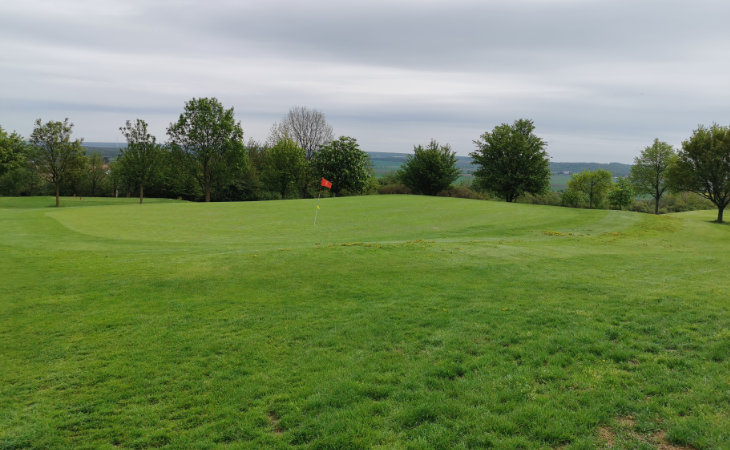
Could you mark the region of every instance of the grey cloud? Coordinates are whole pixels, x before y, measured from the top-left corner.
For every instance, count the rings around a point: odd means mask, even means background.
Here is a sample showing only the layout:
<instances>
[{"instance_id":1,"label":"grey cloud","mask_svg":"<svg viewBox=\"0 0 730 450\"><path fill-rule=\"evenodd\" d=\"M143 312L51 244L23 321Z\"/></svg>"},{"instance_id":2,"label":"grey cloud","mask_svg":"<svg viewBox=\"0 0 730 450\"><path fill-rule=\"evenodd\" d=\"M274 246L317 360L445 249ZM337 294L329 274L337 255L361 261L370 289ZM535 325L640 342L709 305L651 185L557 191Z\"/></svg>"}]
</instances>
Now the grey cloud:
<instances>
[{"instance_id":1,"label":"grey cloud","mask_svg":"<svg viewBox=\"0 0 730 450\"><path fill-rule=\"evenodd\" d=\"M358 136L366 146L385 151L404 151L430 137L451 142L461 154L471 151L471 141L495 125L522 117L534 118L538 131L555 138L549 150L557 158L630 161L635 153L657 136L677 145L698 123L730 122L729 37L725 21L730 14L730 3L719 1L573 1L569 0L358 2L257 2L217 1L157 2L100 0L96 2L23 2L0 4L0 40L7 46L0 64L0 126L28 133L32 124L19 121L56 113L91 121L82 128L92 132L94 140L117 139L118 120L131 114L155 117L161 133L191 96L216 96L237 111L249 136L263 139L270 123L284 115L290 106L305 105L324 111L338 131Z\"/></svg>"}]
</instances>

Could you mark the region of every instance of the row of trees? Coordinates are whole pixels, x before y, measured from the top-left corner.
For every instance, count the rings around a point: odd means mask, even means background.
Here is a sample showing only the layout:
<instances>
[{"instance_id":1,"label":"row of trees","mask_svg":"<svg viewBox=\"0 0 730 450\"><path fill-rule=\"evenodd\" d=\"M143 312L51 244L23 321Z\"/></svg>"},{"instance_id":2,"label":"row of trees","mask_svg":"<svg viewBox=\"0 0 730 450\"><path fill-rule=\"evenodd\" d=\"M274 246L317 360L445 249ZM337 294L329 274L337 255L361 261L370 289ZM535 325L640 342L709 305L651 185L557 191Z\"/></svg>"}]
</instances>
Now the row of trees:
<instances>
[{"instance_id":1,"label":"row of trees","mask_svg":"<svg viewBox=\"0 0 730 450\"><path fill-rule=\"evenodd\" d=\"M686 191L693 192L712 202L718 209L717 221L722 223L724 210L730 201L730 128L715 124L710 127L700 126L689 139L682 143L682 148L678 153L668 144L657 139L636 158L629 177L618 179L614 184L612 174L606 170L586 171L573 175L561 199L562 205L591 208L607 206L620 209L631 205L636 195L648 195L654 199L654 212L658 215L660 199L668 191L679 192ZM476 166L474 188L494 194L510 203L527 194L540 195L548 191L550 178L549 161L545 141L534 134L534 124L531 120L521 119L511 124L501 124L474 141L477 149L470 154ZM416 146L395 177L415 193L435 195L444 190L459 177L455 156L448 146L432 141L426 148Z\"/></svg>"},{"instance_id":2,"label":"row of trees","mask_svg":"<svg viewBox=\"0 0 730 450\"><path fill-rule=\"evenodd\" d=\"M635 194L650 196L654 203L654 213L658 215L661 198L668 192L692 192L713 203L718 211L717 222L722 223L724 210L730 202L730 128L714 124L709 127L701 126L693 132L692 136L683 142L681 150L675 151L671 145L656 139L652 145L647 147L635 159L628 179L620 179L614 184L610 173L602 170L574 175L568 185L570 191L581 193L589 198L589 208L608 199L612 207L629 206Z\"/></svg>"},{"instance_id":3,"label":"row of trees","mask_svg":"<svg viewBox=\"0 0 730 450\"><path fill-rule=\"evenodd\" d=\"M268 141L264 146L252 141L244 145L241 124L235 120L233 108L226 109L214 98L194 99L186 103L184 111L167 129L168 143L159 145L143 120L129 121L120 129L128 145L106 171L99 155L85 156L80 140L71 138L73 124L67 121L43 123L38 119L27 145L17 133L8 134L0 128L0 180L13 171L24 171L29 178L46 178L55 190L57 206L64 186L78 192L80 177L93 196L104 181L116 191L138 191L142 203L146 191L165 197L201 198L206 201L313 196L320 176L334 181L332 191L335 195L364 193L372 186L373 179L367 154L361 151L355 139L344 136L337 139L321 113L301 107L293 108L281 122L274 124ZM718 207L718 222L722 222L724 209L730 201L730 128L714 125L710 127L699 127L677 153L669 144L657 140L636 158L629 179L621 179L614 183L609 172L601 170L574 175L562 197L562 205L601 207L608 202L612 207L623 208L630 204L636 194L651 196L655 202L654 212L658 213L660 200L667 190L695 192ZM549 190L550 173L545 141L535 135L533 121L521 119L511 124L501 124L474 141L477 149L470 154L476 167L474 187L511 202L523 196L544 194ZM451 186L460 175L451 146L432 141L426 146L416 146L395 176L416 194L435 195Z\"/></svg>"},{"instance_id":4,"label":"row of trees","mask_svg":"<svg viewBox=\"0 0 730 450\"><path fill-rule=\"evenodd\" d=\"M273 126L269 142L263 145L251 141L244 146L242 125L235 120L233 108L225 109L216 98L195 98L186 103L183 113L167 129L168 143L160 144L149 132L145 120L128 121L119 129L128 143L116 159L107 165L99 154L86 155L79 139L72 139L73 124L68 121L43 123L38 119L28 143L15 133L9 134L0 129L0 187L4 192L18 194L34 194L45 193L46 182L54 187L57 206L62 193L89 195L138 192L141 203L146 193L162 197L199 198L205 200L243 200L267 198L289 198L316 195L316 181L323 176L333 181L332 193L336 195L363 193L373 182L368 155L362 151L354 138L344 136L334 140L332 130L321 113L301 107L293 108L283 120Z\"/></svg>"}]
</instances>

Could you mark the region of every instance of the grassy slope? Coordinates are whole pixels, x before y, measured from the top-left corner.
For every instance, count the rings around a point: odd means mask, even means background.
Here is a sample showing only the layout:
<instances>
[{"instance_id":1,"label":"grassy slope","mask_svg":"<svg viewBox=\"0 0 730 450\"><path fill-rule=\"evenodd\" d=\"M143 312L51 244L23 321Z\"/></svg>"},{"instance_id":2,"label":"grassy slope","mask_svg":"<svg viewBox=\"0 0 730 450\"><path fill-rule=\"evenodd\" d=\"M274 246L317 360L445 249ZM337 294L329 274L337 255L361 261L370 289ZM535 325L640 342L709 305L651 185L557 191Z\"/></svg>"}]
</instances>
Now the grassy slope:
<instances>
[{"instance_id":1,"label":"grassy slope","mask_svg":"<svg viewBox=\"0 0 730 450\"><path fill-rule=\"evenodd\" d=\"M126 200L98 199L96 207L47 208L53 199L0 199L0 361L0 446L204 446L223 443L246 447L301 445L319 447L364 446L403 447L590 447L608 444L648 448L663 441L716 449L729 442L730 284L727 280L730 227L711 224L712 211L656 217L633 213L568 209L444 198L379 196L322 200L318 226L312 227L313 200L210 204L172 202L135 205Z\"/></svg>"}]
</instances>

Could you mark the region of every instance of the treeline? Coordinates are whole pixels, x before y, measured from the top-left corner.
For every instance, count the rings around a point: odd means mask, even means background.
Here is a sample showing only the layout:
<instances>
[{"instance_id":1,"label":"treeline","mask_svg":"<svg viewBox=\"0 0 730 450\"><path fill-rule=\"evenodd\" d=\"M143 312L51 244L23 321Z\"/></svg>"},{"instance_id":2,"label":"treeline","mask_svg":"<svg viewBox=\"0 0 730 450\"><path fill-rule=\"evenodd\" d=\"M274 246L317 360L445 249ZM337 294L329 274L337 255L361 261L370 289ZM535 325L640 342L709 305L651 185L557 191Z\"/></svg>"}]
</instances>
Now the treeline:
<instances>
[{"instance_id":1,"label":"treeline","mask_svg":"<svg viewBox=\"0 0 730 450\"><path fill-rule=\"evenodd\" d=\"M714 205L718 211L717 221L722 223L724 209L730 201L730 128L717 125L698 127L678 151L657 139L636 158L628 176L616 178L606 170L589 170L572 174L566 190L556 193L549 191L550 167L545 141L536 135L532 120L520 119L511 124L503 123L474 141L477 149L471 153L473 181L468 185L453 186L463 171L449 145L432 141L426 146L417 145L396 172L376 181L368 156L359 146L355 138L344 136L336 138L322 113L302 107L293 108L283 120L273 125L269 138L265 143L250 141L244 144L241 124L235 120L233 108L225 109L216 98L194 98L187 102L177 121L168 126L166 144L161 144L148 132L145 120L127 121L119 130L128 142L116 159L107 164L99 153L86 154L79 139L72 139L72 122L37 122L28 142L15 133L9 134L0 128L0 195L41 195L55 193L57 206L61 195L139 195L140 203L147 196L213 201L260 200L313 197L317 195L320 177L332 181L332 189L324 195L354 195L366 193L405 193L498 199L573 207L629 209L658 212L704 208Z\"/></svg>"},{"instance_id":2,"label":"treeline","mask_svg":"<svg viewBox=\"0 0 730 450\"><path fill-rule=\"evenodd\" d=\"M145 196L211 201L265 200L316 196L320 177L333 181L332 189L324 195L351 195L375 191L375 182L367 154L361 150L355 138L344 136L336 138L322 113L302 107L293 108L282 121L274 124L267 142L261 143L250 140L244 144L241 124L235 120L233 108L225 109L216 98L194 98L186 103L183 113L167 128L167 143L161 144L148 131L146 122L141 119L126 122L119 130L128 143L115 160L109 161L98 152L86 153L79 139L72 138L73 124L68 119L58 122L37 120L28 142L16 133L9 134L0 127L0 195L56 195L58 205L60 196L139 196L141 203Z\"/></svg>"},{"instance_id":3,"label":"treeline","mask_svg":"<svg viewBox=\"0 0 730 450\"><path fill-rule=\"evenodd\" d=\"M718 211L717 222L722 222L724 209L730 202L730 128L715 124L710 127L700 126L683 144L678 152L668 144L657 139L636 158L627 177L615 177L605 169L587 170L571 175L567 189L561 192L549 192L550 170L545 141L534 134L534 124L531 120L521 119L511 124L501 124L474 141L477 149L470 154L476 167L472 184L454 188L452 184L460 174L455 163L455 155L447 145L443 146L434 141L426 148L417 146L398 171L386 178L387 184L380 189L380 193L408 193L457 196L472 198L498 198L510 202L516 201L585 208L633 209L658 214L662 208L666 211L681 211L716 207Z\"/></svg>"}]
</instances>

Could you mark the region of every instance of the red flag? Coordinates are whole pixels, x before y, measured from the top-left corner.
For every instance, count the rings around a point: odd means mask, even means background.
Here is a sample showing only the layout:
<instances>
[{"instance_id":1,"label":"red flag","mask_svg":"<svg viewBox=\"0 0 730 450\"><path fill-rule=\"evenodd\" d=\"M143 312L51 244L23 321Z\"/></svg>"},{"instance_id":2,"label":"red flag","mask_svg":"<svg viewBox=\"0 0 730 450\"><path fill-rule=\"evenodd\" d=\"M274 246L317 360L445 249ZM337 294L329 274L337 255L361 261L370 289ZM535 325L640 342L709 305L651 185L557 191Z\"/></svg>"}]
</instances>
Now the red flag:
<instances>
[{"instance_id":1,"label":"red flag","mask_svg":"<svg viewBox=\"0 0 730 450\"><path fill-rule=\"evenodd\" d=\"M332 183L324 178L322 178L321 181L321 186L326 188L331 189L332 185Z\"/></svg>"}]
</instances>

